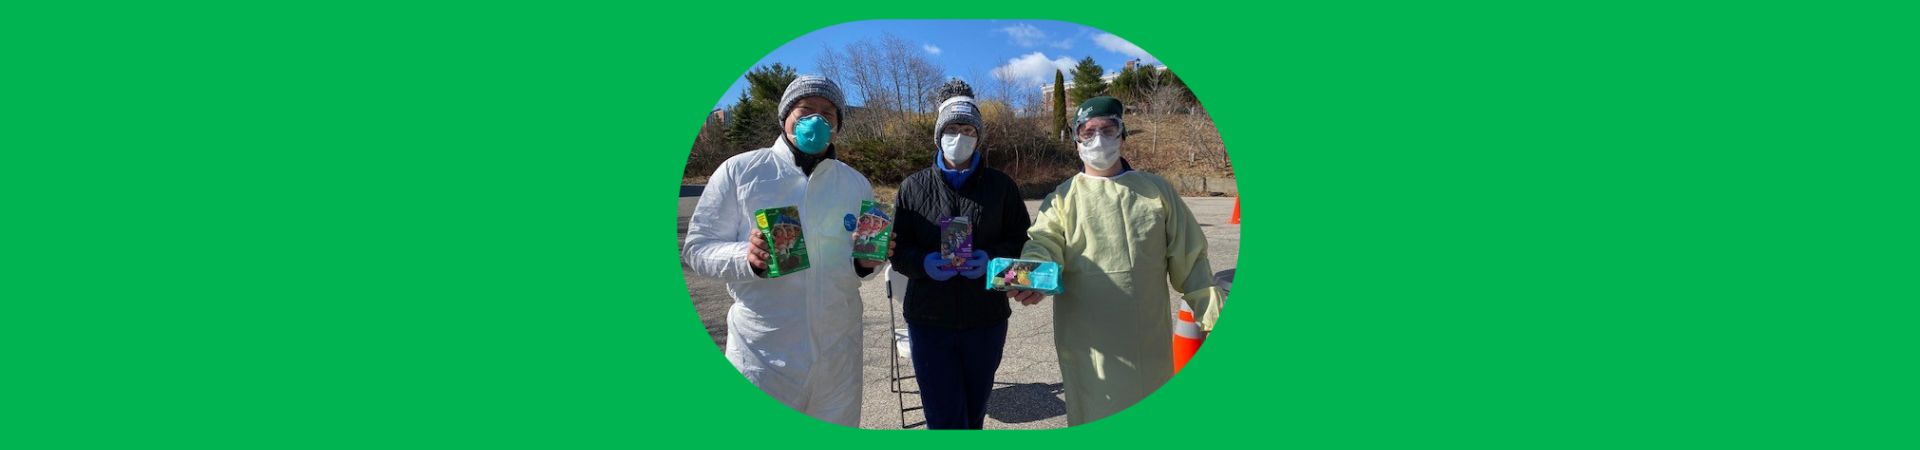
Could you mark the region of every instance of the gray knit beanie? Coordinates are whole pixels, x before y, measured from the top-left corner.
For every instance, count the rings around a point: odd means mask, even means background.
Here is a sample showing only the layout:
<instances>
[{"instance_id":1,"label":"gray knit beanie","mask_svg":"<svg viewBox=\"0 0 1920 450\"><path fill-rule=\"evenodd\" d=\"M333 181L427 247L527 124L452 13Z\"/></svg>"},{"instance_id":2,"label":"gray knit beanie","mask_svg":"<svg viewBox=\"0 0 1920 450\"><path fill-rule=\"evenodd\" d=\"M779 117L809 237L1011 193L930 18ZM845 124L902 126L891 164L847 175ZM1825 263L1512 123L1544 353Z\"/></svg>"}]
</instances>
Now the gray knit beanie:
<instances>
[{"instance_id":1,"label":"gray knit beanie","mask_svg":"<svg viewBox=\"0 0 1920 450\"><path fill-rule=\"evenodd\" d=\"M794 105L804 97L818 96L823 98L835 105L837 112L835 119L837 123L844 123L849 108L845 105L843 94L839 86L831 80L824 77L813 75L801 75L788 85L781 99L775 120L784 122Z\"/></svg>"},{"instance_id":2,"label":"gray knit beanie","mask_svg":"<svg viewBox=\"0 0 1920 450\"><path fill-rule=\"evenodd\" d=\"M943 99L938 108L937 118L934 127L934 137L936 146L946 126L951 123L969 124L975 127L977 140L983 142L986 136L983 118L974 100L971 88L963 81L955 79L943 86L937 95Z\"/></svg>"}]
</instances>

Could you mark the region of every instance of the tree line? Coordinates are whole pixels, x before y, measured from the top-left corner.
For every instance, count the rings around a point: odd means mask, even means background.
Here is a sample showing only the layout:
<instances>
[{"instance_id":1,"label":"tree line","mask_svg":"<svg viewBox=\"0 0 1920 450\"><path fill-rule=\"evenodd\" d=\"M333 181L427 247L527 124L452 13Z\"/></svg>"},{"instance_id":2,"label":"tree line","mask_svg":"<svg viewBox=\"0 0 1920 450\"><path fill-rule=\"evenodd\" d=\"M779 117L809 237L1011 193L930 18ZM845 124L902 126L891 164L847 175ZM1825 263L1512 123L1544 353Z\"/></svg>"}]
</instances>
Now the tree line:
<instances>
[{"instance_id":1,"label":"tree line","mask_svg":"<svg viewBox=\"0 0 1920 450\"><path fill-rule=\"evenodd\" d=\"M981 148L987 151L987 163L1023 183L1048 184L1077 169L1079 163L1067 129L1077 103L1092 97L1110 94L1128 106L1129 160L1156 170L1185 170L1221 174L1231 173L1213 123L1184 82L1164 66L1129 65L1107 80L1105 69L1087 56L1066 72L1056 70L1053 90L1044 93L1039 86L1004 77L970 74L967 78L986 125ZM838 157L880 185L894 185L913 172L930 166L936 150L933 126L943 89L951 81L944 68L907 41L888 34L825 50L814 61L822 75L832 78L861 103L841 106L845 120L835 139ZM778 62L752 68L745 76L748 85L733 104L709 118L696 139L684 176L703 178L730 155L769 146L780 133L777 104L786 87L798 74L794 67Z\"/></svg>"}]
</instances>

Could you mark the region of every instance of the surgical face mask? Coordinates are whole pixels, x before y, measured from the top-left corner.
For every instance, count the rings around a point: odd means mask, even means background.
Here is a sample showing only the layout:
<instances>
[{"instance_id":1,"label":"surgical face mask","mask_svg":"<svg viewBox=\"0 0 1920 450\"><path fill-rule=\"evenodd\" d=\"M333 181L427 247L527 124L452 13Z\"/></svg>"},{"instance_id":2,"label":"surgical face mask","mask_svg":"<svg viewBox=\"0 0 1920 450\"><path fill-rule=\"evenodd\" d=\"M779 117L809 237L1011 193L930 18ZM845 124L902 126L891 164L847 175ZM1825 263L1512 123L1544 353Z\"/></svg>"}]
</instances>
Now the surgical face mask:
<instances>
[{"instance_id":1,"label":"surgical face mask","mask_svg":"<svg viewBox=\"0 0 1920 450\"><path fill-rule=\"evenodd\" d=\"M943 134L940 141L942 156L949 162L965 164L974 153L977 137L954 133L956 134ZM961 169L960 166L953 169Z\"/></svg>"},{"instance_id":2,"label":"surgical face mask","mask_svg":"<svg viewBox=\"0 0 1920 450\"><path fill-rule=\"evenodd\" d=\"M822 114L812 114L799 119L794 128L793 141L799 151L810 155L819 154L827 148L832 135L832 128Z\"/></svg>"},{"instance_id":3,"label":"surgical face mask","mask_svg":"<svg viewBox=\"0 0 1920 450\"><path fill-rule=\"evenodd\" d=\"M1119 157L1120 143L1119 138L1110 138L1103 135L1097 135L1091 139L1080 142L1078 148L1079 156L1087 165L1096 170L1106 170L1112 167Z\"/></svg>"}]
</instances>

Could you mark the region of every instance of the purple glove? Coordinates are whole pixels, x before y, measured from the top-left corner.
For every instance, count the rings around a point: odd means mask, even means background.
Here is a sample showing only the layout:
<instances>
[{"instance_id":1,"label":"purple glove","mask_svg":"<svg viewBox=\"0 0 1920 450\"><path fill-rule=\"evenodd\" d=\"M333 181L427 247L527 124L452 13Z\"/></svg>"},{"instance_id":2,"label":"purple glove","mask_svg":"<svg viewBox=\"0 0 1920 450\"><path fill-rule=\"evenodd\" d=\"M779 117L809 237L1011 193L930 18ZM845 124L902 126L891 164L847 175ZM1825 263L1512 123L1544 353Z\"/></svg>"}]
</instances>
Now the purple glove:
<instances>
[{"instance_id":1,"label":"purple glove","mask_svg":"<svg viewBox=\"0 0 1920 450\"><path fill-rule=\"evenodd\" d=\"M973 279L980 279L985 273L988 262L988 254L982 250L974 250L971 258L967 259L967 270L960 273L965 277Z\"/></svg>"},{"instance_id":2,"label":"purple glove","mask_svg":"<svg viewBox=\"0 0 1920 450\"><path fill-rule=\"evenodd\" d=\"M946 281L959 274L956 270L946 269L940 267L947 262L939 252L931 252L923 259L923 266L926 273L932 278L937 281Z\"/></svg>"}]
</instances>

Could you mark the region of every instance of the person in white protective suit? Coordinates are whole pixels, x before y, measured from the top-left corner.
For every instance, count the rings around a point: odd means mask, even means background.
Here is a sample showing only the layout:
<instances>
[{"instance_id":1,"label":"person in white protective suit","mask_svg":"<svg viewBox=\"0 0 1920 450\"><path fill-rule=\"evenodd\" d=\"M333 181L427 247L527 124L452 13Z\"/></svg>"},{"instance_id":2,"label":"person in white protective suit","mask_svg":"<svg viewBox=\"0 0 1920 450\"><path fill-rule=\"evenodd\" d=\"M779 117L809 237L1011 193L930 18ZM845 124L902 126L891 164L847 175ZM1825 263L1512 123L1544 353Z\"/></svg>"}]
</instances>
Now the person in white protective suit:
<instances>
[{"instance_id":1,"label":"person in white protective suit","mask_svg":"<svg viewBox=\"0 0 1920 450\"><path fill-rule=\"evenodd\" d=\"M723 162L711 176L691 216L683 257L695 274L724 280L734 302L728 314L725 356L750 382L784 404L820 420L857 428L862 398L862 344L860 284L883 263L852 258L853 231L863 200L873 200L873 190L864 175L837 160L831 138L846 113L840 88L831 79L801 75L788 86L777 109L784 130L770 147L742 153ZM797 206L811 267L775 278L765 278L769 249L752 217L757 209Z\"/></svg>"},{"instance_id":2,"label":"person in white protective suit","mask_svg":"<svg viewBox=\"0 0 1920 450\"><path fill-rule=\"evenodd\" d=\"M1042 201L1021 257L1060 263L1062 292L1053 301L1054 337L1063 379L1069 426L1083 424L1107 417L1139 402L1173 376L1172 306L1166 285L1170 284L1194 312L1203 331L1210 332L1218 318L1221 299L1212 279L1206 239L1196 219L1170 183L1155 174L1134 170L1120 155L1125 134L1124 107L1116 98L1102 96L1089 99L1080 106L1072 125L1084 171L1063 183ZM1007 296L1029 306L1044 300L1039 291L1008 291Z\"/></svg>"}]
</instances>

